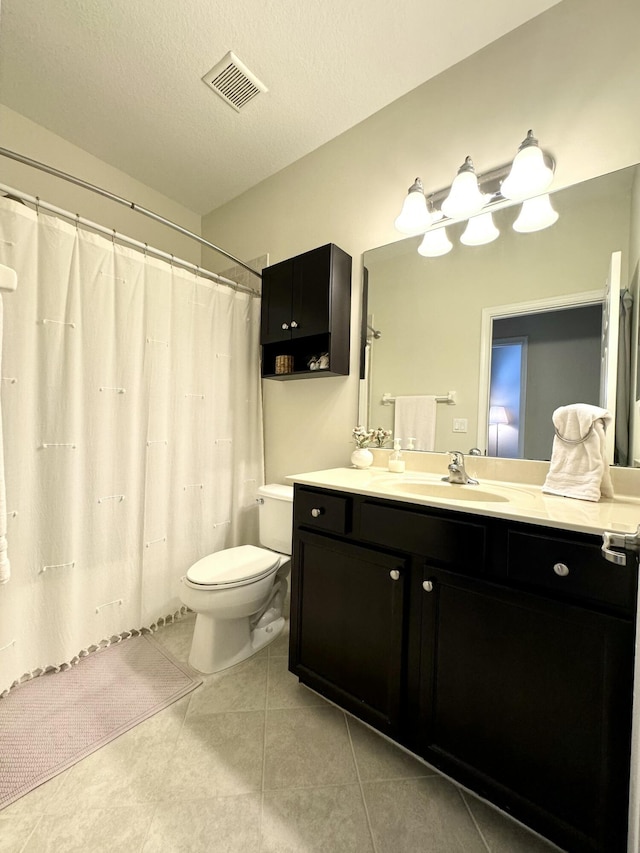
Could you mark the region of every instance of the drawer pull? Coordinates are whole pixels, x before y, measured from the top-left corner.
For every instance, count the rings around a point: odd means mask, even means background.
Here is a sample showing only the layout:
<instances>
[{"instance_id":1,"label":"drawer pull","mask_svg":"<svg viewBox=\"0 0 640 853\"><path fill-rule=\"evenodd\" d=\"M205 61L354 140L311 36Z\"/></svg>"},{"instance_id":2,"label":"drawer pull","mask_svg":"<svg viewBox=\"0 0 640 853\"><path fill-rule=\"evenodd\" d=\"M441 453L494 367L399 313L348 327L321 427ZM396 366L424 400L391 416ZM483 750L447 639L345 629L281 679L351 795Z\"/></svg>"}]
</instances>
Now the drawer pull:
<instances>
[{"instance_id":1,"label":"drawer pull","mask_svg":"<svg viewBox=\"0 0 640 853\"><path fill-rule=\"evenodd\" d=\"M396 569L392 569L389 574L392 580L396 581L400 579L400 571Z\"/></svg>"},{"instance_id":2,"label":"drawer pull","mask_svg":"<svg viewBox=\"0 0 640 853\"><path fill-rule=\"evenodd\" d=\"M561 577L565 577L569 575L569 569L567 565L563 563L557 563L552 567L555 574Z\"/></svg>"},{"instance_id":3,"label":"drawer pull","mask_svg":"<svg viewBox=\"0 0 640 853\"><path fill-rule=\"evenodd\" d=\"M432 592L433 590L433 582L429 580L423 582L422 586L424 591L427 592Z\"/></svg>"},{"instance_id":4,"label":"drawer pull","mask_svg":"<svg viewBox=\"0 0 640 853\"><path fill-rule=\"evenodd\" d=\"M314 508L311 510L311 514L313 518L317 518L321 516L324 512L323 508Z\"/></svg>"}]
</instances>

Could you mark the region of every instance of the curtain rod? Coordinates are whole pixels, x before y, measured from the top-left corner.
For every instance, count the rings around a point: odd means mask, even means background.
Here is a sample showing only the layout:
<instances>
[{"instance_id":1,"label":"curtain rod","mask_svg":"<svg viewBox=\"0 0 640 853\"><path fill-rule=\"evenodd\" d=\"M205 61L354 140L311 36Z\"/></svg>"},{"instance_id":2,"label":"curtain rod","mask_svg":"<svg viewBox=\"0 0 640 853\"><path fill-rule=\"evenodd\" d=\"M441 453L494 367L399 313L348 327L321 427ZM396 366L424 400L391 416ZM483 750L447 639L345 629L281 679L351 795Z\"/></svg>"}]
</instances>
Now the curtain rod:
<instances>
[{"instance_id":1,"label":"curtain rod","mask_svg":"<svg viewBox=\"0 0 640 853\"><path fill-rule=\"evenodd\" d=\"M168 253L115 231L85 218L43 201L38 197L27 194L22 191L0 183L0 192L33 204L37 210L40 208L64 218L74 223L91 229L121 243L131 246L142 251L146 254L159 258L179 267L192 271L198 276L209 279L238 291L247 293L255 297L260 297L260 293L252 288L242 285L216 273L211 272L188 261L176 257Z\"/></svg>"},{"instance_id":2,"label":"curtain rod","mask_svg":"<svg viewBox=\"0 0 640 853\"><path fill-rule=\"evenodd\" d=\"M0 155L4 156L30 166L89 190L120 204L124 205L137 212L163 224L213 250L221 254L257 277L262 279L262 274L231 254L196 234L169 220L135 203L76 177L50 166L0 146Z\"/></svg>"}]
</instances>

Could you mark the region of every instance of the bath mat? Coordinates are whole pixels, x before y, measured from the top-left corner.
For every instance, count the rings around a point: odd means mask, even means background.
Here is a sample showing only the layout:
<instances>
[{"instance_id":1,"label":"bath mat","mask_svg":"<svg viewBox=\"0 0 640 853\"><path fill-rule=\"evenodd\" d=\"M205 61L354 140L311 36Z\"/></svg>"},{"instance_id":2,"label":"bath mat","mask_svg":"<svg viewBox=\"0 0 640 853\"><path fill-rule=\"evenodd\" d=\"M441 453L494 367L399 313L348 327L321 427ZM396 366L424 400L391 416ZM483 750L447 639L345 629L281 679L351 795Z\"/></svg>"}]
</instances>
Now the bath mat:
<instances>
[{"instance_id":1,"label":"bath mat","mask_svg":"<svg viewBox=\"0 0 640 853\"><path fill-rule=\"evenodd\" d=\"M69 669L40 676L16 688L0 700L0 810L107 743L168 706L197 687L202 681L185 666L175 660L147 633L127 639L91 654Z\"/></svg>"}]
</instances>

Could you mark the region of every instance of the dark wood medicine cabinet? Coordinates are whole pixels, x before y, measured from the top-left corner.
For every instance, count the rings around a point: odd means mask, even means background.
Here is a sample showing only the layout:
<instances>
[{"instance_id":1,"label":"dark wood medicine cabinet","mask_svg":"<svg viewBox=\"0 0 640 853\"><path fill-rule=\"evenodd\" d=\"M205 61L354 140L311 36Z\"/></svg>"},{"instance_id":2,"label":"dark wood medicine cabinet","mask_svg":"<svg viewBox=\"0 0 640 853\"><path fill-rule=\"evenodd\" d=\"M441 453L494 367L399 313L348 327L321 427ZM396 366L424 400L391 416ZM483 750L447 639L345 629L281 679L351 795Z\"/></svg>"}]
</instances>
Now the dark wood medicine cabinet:
<instances>
[{"instance_id":1,"label":"dark wood medicine cabinet","mask_svg":"<svg viewBox=\"0 0 640 853\"><path fill-rule=\"evenodd\" d=\"M270 266L263 269L261 318L262 378L285 380L326 376L342 376L349 375L350 339L351 285L352 257L334 244L328 244ZM308 363L324 354L328 355L328 366L311 369ZM283 361L287 367L281 373Z\"/></svg>"}]
</instances>

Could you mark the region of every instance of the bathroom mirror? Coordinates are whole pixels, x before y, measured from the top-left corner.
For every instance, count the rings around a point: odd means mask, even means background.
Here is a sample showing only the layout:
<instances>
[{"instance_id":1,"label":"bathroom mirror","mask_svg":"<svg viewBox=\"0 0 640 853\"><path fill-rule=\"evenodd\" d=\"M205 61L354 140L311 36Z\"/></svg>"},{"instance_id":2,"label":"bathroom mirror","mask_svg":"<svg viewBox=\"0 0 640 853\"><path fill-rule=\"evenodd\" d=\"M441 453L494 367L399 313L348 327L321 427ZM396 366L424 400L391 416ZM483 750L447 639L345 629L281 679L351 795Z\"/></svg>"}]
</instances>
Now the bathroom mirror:
<instances>
[{"instance_id":1,"label":"bathroom mirror","mask_svg":"<svg viewBox=\"0 0 640 853\"><path fill-rule=\"evenodd\" d=\"M366 369L360 392L360 423L393 430L394 406L384 396L455 394L455 404L437 403L435 451L480 449L490 455L549 459L553 440L552 412L557 406L577 402L604 404L607 381L610 392L617 378L618 419L627 435L634 430L624 413L635 409L636 346L630 344L631 318L637 307L626 304L626 325L620 325L621 342L630 352L609 374L601 376L601 326L606 284L617 258L621 292L637 292L640 249L640 166L634 166L551 193L551 200L560 217L551 227L528 234L512 230L520 204L496 211L493 218L501 234L495 241L478 247L460 244L465 222L446 227L453 249L444 256L426 258L417 253L422 237L412 237L364 252L364 264L368 285ZM489 406L503 401L492 398L491 351L516 339L524 343L526 370L520 366L521 400L506 411L489 417ZM628 448L620 464L634 464L629 444L623 435L620 445ZM546 326L542 333L534 328L535 322Z\"/></svg>"}]
</instances>

